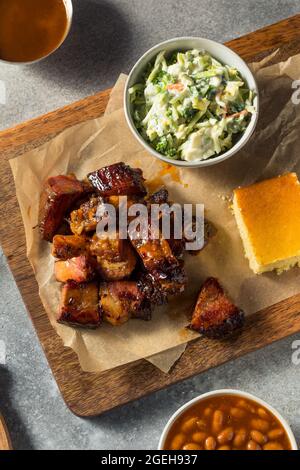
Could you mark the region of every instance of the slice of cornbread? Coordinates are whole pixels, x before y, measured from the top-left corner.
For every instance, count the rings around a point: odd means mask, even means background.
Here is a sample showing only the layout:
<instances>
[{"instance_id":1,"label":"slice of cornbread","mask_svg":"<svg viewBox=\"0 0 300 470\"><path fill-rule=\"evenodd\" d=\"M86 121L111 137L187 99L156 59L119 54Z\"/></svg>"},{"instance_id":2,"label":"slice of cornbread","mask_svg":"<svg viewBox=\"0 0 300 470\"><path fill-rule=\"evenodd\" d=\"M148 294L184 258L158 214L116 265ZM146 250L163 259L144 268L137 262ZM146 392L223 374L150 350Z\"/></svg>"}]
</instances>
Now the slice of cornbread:
<instances>
[{"instance_id":1,"label":"slice of cornbread","mask_svg":"<svg viewBox=\"0 0 300 470\"><path fill-rule=\"evenodd\" d=\"M250 267L256 274L274 270L281 272L289 269L297 264L300 265L300 185L296 173L290 173L285 175L257 183L247 187L239 188L234 191L233 207L236 220L244 246L246 256L249 260Z\"/></svg>"}]
</instances>

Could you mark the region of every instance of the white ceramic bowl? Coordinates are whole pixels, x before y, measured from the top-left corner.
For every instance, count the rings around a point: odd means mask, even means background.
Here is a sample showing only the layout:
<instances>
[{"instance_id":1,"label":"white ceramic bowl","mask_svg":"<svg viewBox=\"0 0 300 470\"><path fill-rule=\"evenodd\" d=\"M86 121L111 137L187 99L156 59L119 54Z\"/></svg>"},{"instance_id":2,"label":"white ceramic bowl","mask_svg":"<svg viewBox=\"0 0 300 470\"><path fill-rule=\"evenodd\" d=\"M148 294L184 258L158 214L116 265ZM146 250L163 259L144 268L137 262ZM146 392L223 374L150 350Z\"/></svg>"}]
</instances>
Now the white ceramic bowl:
<instances>
[{"instance_id":1,"label":"white ceramic bowl","mask_svg":"<svg viewBox=\"0 0 300 470\"><path fill-rule=\"evenodd\" d=\"M229 158L238 152L247 142L253 133L257 123L259 107L259 101L258 88L254 76L242 58L229 48L221 44L211 40L195 37L180 37L163 42L148 50L138 61L130 72L125 88L124 97L124 107L126 119L130 129L135 137L145 148L149 152L155 157L161 160L174 165L182 167L204 167L214 165L223 161ZM129 91L130 87L139 82L146 67L149 62L153 62L159 52L165 50L169 53L176 51L183 51L193 49L205 50L211 55L222 63L236 68L241 74L250 89L254 91L256 96L254 102L257 112L253 114L250 122L245 132L234 146L226 152L217 157L202 161L188 162L169 158L155 151L140 135L135 126L132 116L132 106L130 102Z\"/></svg>"},{"instance_id":2,"label":"white ceramic bowl","mask_svg":"<svg viewBox=\"0 0 300 470\"><path fill-rule=\"evenodd\" d=\"M44 56L32 61L20 62L15 62L2 59L0 59L0 62L12 65L16 65L20 66L25 65L30 65L41 61L45 59L51 55L61 47L61 46L65 41L70 31L72 25L73 13L73 7L72 0L63 0L63 1L65 5L67 16L67 26L64 34L61 40L57 46L51 52Z\"/></svg>"},{"instance_id":3,"label":"white ceramic bowl","mask_svg":"<svg viewBox=\"0 0 300 470\"><path fill-rule=\"evenodd\" d=\"M175 421L185 412L193 405L202 401L208 398L216 396L233 395L248 399L253 401L264 407L268 410L277 418L284 428L289 438L291 445L292 450L298 450L297 444L293 433L289 425L285 419L274 408L264 401L257 397L251 394L237 390L227 389L218 390L206 393L195 398L184 405L177 411L175 412L169 420L164 429L160 439L158 449L163 450L166 439L171 428Z\"/></svg>"}]
</instances>

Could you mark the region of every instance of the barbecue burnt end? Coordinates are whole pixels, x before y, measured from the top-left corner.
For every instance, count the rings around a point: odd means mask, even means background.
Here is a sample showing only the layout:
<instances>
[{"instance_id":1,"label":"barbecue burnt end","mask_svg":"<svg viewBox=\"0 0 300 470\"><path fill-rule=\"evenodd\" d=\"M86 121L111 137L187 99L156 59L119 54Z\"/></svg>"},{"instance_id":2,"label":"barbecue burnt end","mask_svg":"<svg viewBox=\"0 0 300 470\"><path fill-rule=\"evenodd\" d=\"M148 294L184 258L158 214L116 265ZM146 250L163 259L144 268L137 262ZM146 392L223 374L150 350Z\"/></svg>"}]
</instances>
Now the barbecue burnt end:
<instances>
[{"instance_id":1,"label":"barbecue burnt end","mask_svg":"<svg viewBox=\"0 0 300 470\"><path fill-rule=\"evenodd\" d=\"M96 282L80 284L70 281L63 286L60 306L57 321L66 325L88 328L96 328L100 326L101 322L101 317L98 300L99 300L98 291L98 283Z\"/></svg>"},{"instance_id":2,"label":"barbecue burnt end","mask_svg":"<svg viewBox=\"0 0 300 470\"><path fill-rule=\"evenodd\" d=\"M192 317L190 328L193 329L206 336L213 339L222 339L227 337L240 329L244 325L245 315L243 311L233 304L216 278L208 278L201 288Z\"/></svg>"},{"instance_id":3,"label":"barbecue burnt end","mask_svg":"<svg viewBox=\"0 0 300 470\"><path fill-rule=\"evenodd\" d=\"M141 319L147 321L151 319L152 307L150 302L146 297L145 293L140 289L137 282L133 281L117 281L115 282L102 283L100 286L100 308L104 320L114 326L120 325L126 323L131 318Z\"/></svg>"},{"instance_id":4,"label":"barbecue burnt end","mask_svg":"<svg viewBox=\"0 0 300 470\"><path fill-rule=\"evenodd\" d=\"M92 185L97 190L100 195L104 197L120 195L138 195L143 196L148 193L144 184L144 180L142 170L136 168L132 168L124 163L120 162L100 169L89 174L88 179Z\"/></svg>"},{"instance_id":5,"label":"barbecue burnt end","mask_svg":"<svg viewBox=\"0 0 300 470\"><path fill-rule=\"evenodd\" d=\"M63 222L65 216L74 203L90 191L90 187L85 183L79 181L72 175L60 175L58 176L48 178L44 185L43 191L40 198L39 215L39 225L42 238L47 241L51 242L54 236Z\"/></svg>"}]
</instances>

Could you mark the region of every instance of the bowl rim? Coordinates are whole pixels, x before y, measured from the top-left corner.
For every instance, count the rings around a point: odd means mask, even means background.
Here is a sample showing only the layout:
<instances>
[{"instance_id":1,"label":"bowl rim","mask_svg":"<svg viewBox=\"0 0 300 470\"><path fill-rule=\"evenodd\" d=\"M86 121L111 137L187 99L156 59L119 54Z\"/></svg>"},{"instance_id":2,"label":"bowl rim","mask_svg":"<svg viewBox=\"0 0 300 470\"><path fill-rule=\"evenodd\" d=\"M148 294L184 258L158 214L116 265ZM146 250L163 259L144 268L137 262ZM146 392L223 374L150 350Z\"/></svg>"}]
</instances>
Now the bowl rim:
<instances>
[{"instance_id":1,"label":"bowl rim","mask_svg":"<svg viewBox=\"0 0 300 470\"><path fill-rule=\"evenodd\" d=\"M58 50L62 45L65 41L69 34L72 26L74 9L73 6L72 0L63 0L63 2L65 6L67 14L67 26L65 32L57 46L51 51L46 55L34 60L30 61L13 61L5 60L0 58L0 64L3 63L3 64L12 65L17 65L21 66L34 64L42 61L50 56Z\"/></svg>"},{"instance_id":2,"label":"bowl rim","mask_svg":"<svg viewBox=\"0 0 300 470\"><path fill-rule=\"evenodd\" d=\"M220 163L230 158L242 149L250 139L256 127L259 115L260 100L259 95L259 89L254 75L243 58L230 48L223 44L208 38L193 36L184 36L169 39L155 45L146 51L138 60L132 68L128 76L125 86L123 98L123 102L125 117L128 125L133 135L144 148L156 158L172 165L184 168L198 168L210 166ZM213 46L228 52L240 62L251 78L253 85L251 88L255 93L255 101L256 111L252 116L251 120L247 128L236 144L232 148L218 156L205 160L190 162L182 160L174 160L161 154L152 148L150 144L144 140L136 128L131 114L129 94L128 91L131 86L132 77L140 68L142 63L148 56L158 52L168 45L174 44L174 49L176 49L176 43L185 41L205 41ZM243 78L245 79L244 73Z\"/></svg>"},{"instance_id":3,"label":"bowl rim","mask_svg":"<svg viewBox=\"0 0 300 470\"><path fill-rule=\"evenodd\" d=\"M297 443L293 432L290 426L284 417L271 405L266 402L260 398L250 393L246 392L236 389L220 389L212 391L200 395L194 398L183 405L170 417L162 432L159 442L158 446L158 450L162 450L169 431L171 427L180 415L187 410L193 405L202 401L210 397L224 395L233 395L238 396L249 399L259 404L264 407L274 415L280 422L284 428L287 434L290 441L291 446L291 450L298 450Z\"/></svg>"}]
</instances>

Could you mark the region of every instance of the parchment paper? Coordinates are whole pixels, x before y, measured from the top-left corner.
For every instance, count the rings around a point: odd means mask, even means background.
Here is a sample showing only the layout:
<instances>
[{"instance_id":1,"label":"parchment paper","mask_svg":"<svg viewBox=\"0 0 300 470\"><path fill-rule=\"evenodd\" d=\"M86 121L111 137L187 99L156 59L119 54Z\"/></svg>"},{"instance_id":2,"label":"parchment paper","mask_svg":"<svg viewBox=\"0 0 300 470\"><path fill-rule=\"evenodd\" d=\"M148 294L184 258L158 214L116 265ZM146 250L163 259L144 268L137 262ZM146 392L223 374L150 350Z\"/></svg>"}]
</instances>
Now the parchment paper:
<instances>
[{"instance_id":1,"label":"parchment paper","mask_svg":"<svg viewBox=\"0 0 300 470\"><path fill-rule=\"evenodd\" d=\"M109 369L144 357L166 372L183 351L187 342L198 337L195 333L185 329L192 306L202 282L209 276L216 276L228 290L233 299L248 315L300 292L300 269L296 268L279 276L273 273L256 276L252 273L244 256L242 244L234 219L229 207L229 200L235 187L290 171L300 172L299 150L300 146L300 107L292 103L292 81L300 77L300 54L284 63L268 66L268 60L253 65L259 85L261 102L260 117L257 130L246 148L237 155L224 163L200 170L190 169L179 170L178 178L171 178L172 172L165 171L164 165L153 158L137 143L127 127L122 107L122 95L125 77L121 76L112 94L110 102L104 117L72 127L41 147L10 161L25 228L27 247L27 255L33 267L40 291L41 298L51 322L65 345L74 349L78 356L82 368L86 371L99 371ZM43 181L51 175L75 173L79 179L85 177L87 173L98 168L119 161L143 168L146 179L152 179L157 174L166 173L164 180L170 192L171 200L182 203L204 203L207 217L217 229L217 233L203 252L196 256L186 256L186 267L189 278L188 288L183 295L172 300L167 307L161 307L156 310L152 322L131 321L121 327L106 325L95 331L86 331L57 324L55 320L60 296L60 286L55 280L53 274L54 261L50 255L50 245L40 240L37 226L39 198Z\"/></svg>"}]
</instances>

